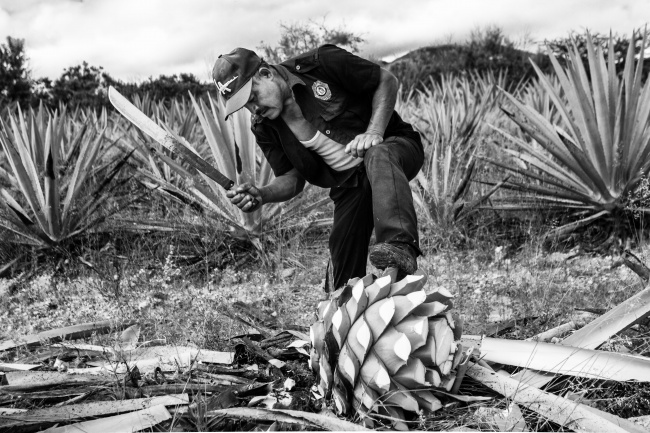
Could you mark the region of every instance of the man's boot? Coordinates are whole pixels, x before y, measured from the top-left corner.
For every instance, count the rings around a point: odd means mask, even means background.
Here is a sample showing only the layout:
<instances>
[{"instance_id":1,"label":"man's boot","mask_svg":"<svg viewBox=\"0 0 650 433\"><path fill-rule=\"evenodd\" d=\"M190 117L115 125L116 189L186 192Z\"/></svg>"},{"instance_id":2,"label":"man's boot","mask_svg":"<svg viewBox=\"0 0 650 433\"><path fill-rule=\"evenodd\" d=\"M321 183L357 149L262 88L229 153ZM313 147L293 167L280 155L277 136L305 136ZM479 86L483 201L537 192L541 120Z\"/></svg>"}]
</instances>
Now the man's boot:
<instances>
[{"instance_id":1,"label":"man's boot","mask_svg":"<svg viewBox=\"0 0 650 433\"><path fill-rule=\"evenodd\" d=\"M408 245L398 246L394 244L384 243L380 243L371 247L369 256L371 264L377 268L383 270L389 267L394 267L401 271L398 275L399 280L407 275L413 274L417 269L416 255Z\"/></svg>"}]
</instances>

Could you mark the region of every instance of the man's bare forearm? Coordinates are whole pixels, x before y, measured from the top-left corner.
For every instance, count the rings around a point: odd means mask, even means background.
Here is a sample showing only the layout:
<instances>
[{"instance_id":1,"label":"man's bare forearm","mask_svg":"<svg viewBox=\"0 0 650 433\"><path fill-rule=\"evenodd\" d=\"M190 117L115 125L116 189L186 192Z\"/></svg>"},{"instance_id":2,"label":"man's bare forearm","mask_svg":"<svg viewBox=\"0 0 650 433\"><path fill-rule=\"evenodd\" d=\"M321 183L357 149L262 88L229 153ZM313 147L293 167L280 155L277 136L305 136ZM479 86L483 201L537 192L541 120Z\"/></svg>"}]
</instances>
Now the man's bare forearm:
<instances>
[{"instance_id":1,"label":"man's bare forearm","mask_svg":"<svg viewBox=\"0 0 650 433\"><path fill-rule=\"evenodd\" d=\"M385 69L381 69L380 82L373 96L372 105L372 115L366 132L378 134L383 137L385 131L396 104L398 88L398 82L395 76Z\"/></svg>"},{"instance_id":2,"label":"man's bare forearm","mask_svg":"<svg viewBox=\"0 0 650 433\"><path fill-rule=\"evenodd\" d=\"M264 186L258 188L262 198L262 203L283 202L289 200L297 195L304 189L305 181L295 168L285 174L277 177L270 183Z\"/></svg>"}]
</instances>

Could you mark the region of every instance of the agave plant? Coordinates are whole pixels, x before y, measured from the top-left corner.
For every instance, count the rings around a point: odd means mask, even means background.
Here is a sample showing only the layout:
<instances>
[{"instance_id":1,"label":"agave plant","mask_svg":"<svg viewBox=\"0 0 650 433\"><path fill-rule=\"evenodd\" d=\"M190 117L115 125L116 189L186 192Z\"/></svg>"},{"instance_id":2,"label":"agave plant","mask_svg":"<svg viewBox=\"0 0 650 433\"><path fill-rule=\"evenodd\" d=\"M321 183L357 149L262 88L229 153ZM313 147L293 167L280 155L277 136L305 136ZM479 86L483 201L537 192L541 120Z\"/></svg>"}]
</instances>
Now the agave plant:
<instances>
[{"instance_id":1,"label":"agave plant","mask_svg":"<svg viewBox=\"0 0 650 433\"><path fill-rule=\"evenodd\" d=\"M9 188L0 187L0 226L11 233L13 242L32 245L42 251L61 250L99 224L108 216L107 207L117 210L121 208L120 198L111 193L129 179L113 182L128 157L121 160L98 164L98 155L106 141L103 130L99 131L87 123L80 127L74 125L65 114L50 113L42 106L36 111L30 110L25 117L20 109L15 113L10 113L7 121L0 119L0 143L7 159L9 168L5 171Z\"/></svg>"},{"instance_id":2,"label":"agave plant","mask_svg":"<svg viewBox=\"0 0 650 433\"><path fill-rule=\"evenodd\" d=\"M310 365L320 379L315 393L324 398L332 398L339 415L358 415L368 427L375 427L374 421L383 416L391 420L393 429L407 430L405 412L433 412L443 407L435 391L450 391L455 382L455 373L465 354L459 341L462 333L462 324L450 312L452 294L442 287L428 294L423 289L428 277L419 271L396 282L397 269L389 268L378 279L373 275L351 280L348 285L333 294L331 300L319 303L318 320L310 328L312 347Z\"/></svg>"},{"instance_id":3,"label":"agave plant","mask_svg":"<svg viewBox=\"0 0 650 433\"><path fill-rule=\"evenodd\" d=\"M495 93L495 85L504 80L503 76L495 78L493 75L483 76L476 75L471 78L446 76L438 83L431 81L431 85L423 91L418 92L417 97L409 96L409 103L403 103L401 109L405 118L412 122L423 135L425 144L425 161L421 172L417 175L413 191L415 202L423 212L429 225L449 227L471 214L477 206L495 192L498 186L493 188L481 197L468 198L470 179L474 172L476 162L475 157L478 141L475 137L485 116L492 111L496 104Z\"/></svg>"},{"instance_id":4,"label":"agave plant","mask_svg":"<svg viewBox=\"0 0 650 433\"><path fill-rule=\"evenodd\" d=\"M559 113L545 85L538 80L533 80L527 86L518 93L512 93L521 98L525 105L529 106L540 114L552 124L560 124L561 118ZM557 77L549 77L549 82L556 94L561 95L562 91Z\"/></svg>"},{"instance_id":5,"label":"agave plant","mask_svg":"<svg viewBox=\"0 0 650 433\"><path fill-rule=\"evenodd\" d=\"M504 92L515 109L503 111L533 140L528 141L496 128L515 145L515 149L502 149L518 163L517 167L498 161L491 162L519 174L529 181L512 181L507 185L510 189L526 193L533 193L536 197L520 197L507 208L518 210L530 207L530 199L540 203L546 208L571 212L572 221L550 231L549 237L564 236L578 229L599 221L609 223L610 233L607 244L618 238L626 236L623 223L630 214L631 206L635 212L648 213L650 209L630 203L630 198L646 178L650 167L650 85L643 83L642 76L646 35L641 38L641 47L636 47L632 36L622 74L616 74L617 60L614 54L614 42L610 37L607 60L603 48L594 46L591 36L587 34L588 74L582 61L577 47L573 47L566 66L562 66L554 57L550 56L559 84L535 67L541 85L552 102L555 109L544 113Z\"/></svg>"}]
</instances>

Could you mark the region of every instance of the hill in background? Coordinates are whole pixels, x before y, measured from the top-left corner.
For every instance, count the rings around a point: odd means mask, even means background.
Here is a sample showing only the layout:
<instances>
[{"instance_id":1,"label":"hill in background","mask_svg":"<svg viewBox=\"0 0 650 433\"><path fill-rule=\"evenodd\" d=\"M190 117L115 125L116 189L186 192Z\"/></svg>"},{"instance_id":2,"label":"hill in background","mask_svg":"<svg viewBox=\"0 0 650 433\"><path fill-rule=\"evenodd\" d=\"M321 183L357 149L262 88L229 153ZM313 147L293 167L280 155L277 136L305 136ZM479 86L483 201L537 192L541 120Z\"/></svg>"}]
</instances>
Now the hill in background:
<instances>
[{"instance_id":1,"label":"hill in background","mask_svg":"<svg viewBox=\"0 0 650 433\"><path fill-rule=\"evenodd\" d=\"M543 71L548 71L551 66L547 56L541 53L533 53L517 48L506 40L498 40L491 43L474 41L466 44L448 44L419 48L404 55L385 65L385 67L395 74L406 89L419 89L431 80L437 81L442 75L463 75L471 72L502 71L507 74L507 82L510 87L522 81L536 76L530 61L534 61Z\"/></svg>"},{"instance_id":2,"label":"hill in background","mask_svg":"<svg viewBox=\"0 0 650 433\"><path fill-rule=\"evenodd\" d=\"M511 89L520 83L536 76L531 60L545 73L552 73L553 69L546 50L533 53L520 48L520 44L507 37L499 27L493 26L482 29L477 29L466 42L455 44L448 43L416 49L384 65L397 76L406 90L420 89L429 84L431 80L438 81L442 75L462 75L474 72L480 73L489 71L506 73L506 86ZM645 29L637 29L631 35L605 34L589 32L595 45L600 45L608 57L607 45L611 37L613 41L613 49L616 60L615 67L619 73L624 69L625 59L630 42L634 42L638 58L641 47L641 39L645 33ZM569 52L574 46L577 48L586 70L590 70L587 59L587 32L570 32L568 37L544 41L543 45L562 63L566 62ZM644 81L650 71L648 49L646 49L642 75Z\"/></svg>"}]
</instances>

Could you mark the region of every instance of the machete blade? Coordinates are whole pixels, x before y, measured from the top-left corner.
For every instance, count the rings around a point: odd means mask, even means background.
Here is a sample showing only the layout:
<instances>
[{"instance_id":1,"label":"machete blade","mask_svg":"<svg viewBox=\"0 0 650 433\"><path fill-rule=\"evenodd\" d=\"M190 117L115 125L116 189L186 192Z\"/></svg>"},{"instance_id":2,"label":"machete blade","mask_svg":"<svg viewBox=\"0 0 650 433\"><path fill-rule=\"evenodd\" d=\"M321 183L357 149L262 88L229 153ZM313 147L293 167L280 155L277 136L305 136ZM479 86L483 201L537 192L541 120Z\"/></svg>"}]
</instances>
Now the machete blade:
<instances>
[{"instance_id":1,"label":"machete blade","mask_svg":"<svg viewBox=\"0 0 650 433\"><path fill-rule=\"evenodd\" d=\"M229 190L234 186L234 182L216 169L205 160L195 153L172 135L168 133L118 92L114 87L110 86L108 94L110 102L120 113L132 123L149 136L164 147L177 155L191 164L198 170L227 190ZM253 207L257 204L253 202Z\"/></svg>"}]
</instances>

